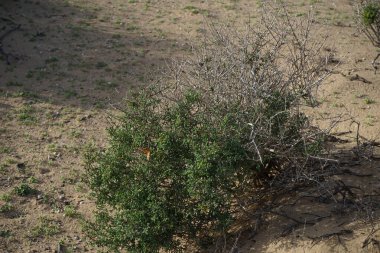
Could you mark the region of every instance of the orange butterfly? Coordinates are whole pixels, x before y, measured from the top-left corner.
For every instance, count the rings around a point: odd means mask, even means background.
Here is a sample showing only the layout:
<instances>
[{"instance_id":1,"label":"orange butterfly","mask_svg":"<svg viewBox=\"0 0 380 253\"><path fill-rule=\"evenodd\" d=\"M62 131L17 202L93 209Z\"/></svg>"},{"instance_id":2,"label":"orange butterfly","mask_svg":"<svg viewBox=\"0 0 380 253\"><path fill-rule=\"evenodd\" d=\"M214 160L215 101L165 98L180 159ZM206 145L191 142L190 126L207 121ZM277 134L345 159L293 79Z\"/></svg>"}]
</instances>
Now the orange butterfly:
<instances>
[{"instance_id":1,"label":"orange butterfly","mask_svg":"<svg viewBox=\"0 0 380 253\"><path fill-rule=\"evenodd\" d=\"M148 161L150 160L151 152L150 148L140 148L139 151L144 154L145 154Z\"/></svg>"}]
</instances>

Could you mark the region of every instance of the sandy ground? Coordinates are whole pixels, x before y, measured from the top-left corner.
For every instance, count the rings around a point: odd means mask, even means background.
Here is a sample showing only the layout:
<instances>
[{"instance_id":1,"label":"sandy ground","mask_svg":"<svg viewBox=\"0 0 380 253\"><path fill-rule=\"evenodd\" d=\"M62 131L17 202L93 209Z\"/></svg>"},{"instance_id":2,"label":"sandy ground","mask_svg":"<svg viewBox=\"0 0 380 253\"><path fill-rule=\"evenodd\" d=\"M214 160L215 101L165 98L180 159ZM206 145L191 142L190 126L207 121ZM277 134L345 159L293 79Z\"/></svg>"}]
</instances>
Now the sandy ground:
<instances>
[{"instance_id":1,"label":"sandy ground","mask_svg":"<svg viewBox=\"0 0 380 253\"><path fill-rule=\"evenodd\" d=\"M3 52L9 56L0 58L0 252L55 252L60 244L63 252L96 252L81 232L80 217L91 217L94 205L81 178L83 172L82 155L86 143L91 142L106 146L108 119L125 95L157 78L170 59L186 55L205 33L205 20L238 25L257 18L257 8L261 1L239 0L200 1L170 0L92 0L17 0L3 0L0 4L0 36L12 30L1 42ZM254 237L244 236L239 241L239 252L380 252L379 200L374 199L372 207L364 210L358 203L367 203L367 197L380 195L380 160L353 161L348 157L347 168L357 174L345 174L332 178L362 189L354 194L359 196L352 205L341 206L333 199L325 202L309 197L301 198L296 205L280 210L283 215L267 220L263 229ZM368 41L355 27L352 2L347 0L328 1L324 0L297 1L289 2L289 11L296 16L304 16L312 5L316 15L318 32L330 35L329 42L336 64L331 75L319 90L320 109L310 112L319 126L327 127L326 119L340 116L348 120L333 129L336 133L352 131L340 137L351 141L356 136L357 124L352 124L353 120L360 123L361 140L380 140L380 74L375 74L370 63L377 52ZM300 194L312 194L318 189L311 188ZM28 193L23 184L33 188ZM375 149L378 158L380 151Z\"/></svg>"}]
</instances>

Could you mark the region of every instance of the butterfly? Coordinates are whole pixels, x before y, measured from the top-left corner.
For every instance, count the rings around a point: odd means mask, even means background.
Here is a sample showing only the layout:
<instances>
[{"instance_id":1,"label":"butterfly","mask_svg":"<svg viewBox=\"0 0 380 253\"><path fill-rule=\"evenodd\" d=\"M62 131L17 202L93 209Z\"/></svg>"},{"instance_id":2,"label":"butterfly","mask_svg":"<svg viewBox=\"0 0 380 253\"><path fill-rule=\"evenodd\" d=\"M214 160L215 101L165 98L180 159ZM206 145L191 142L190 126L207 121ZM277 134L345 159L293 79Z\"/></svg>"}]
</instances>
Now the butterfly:
<instances>
[{"instance_id":1,"label":"butterfly","mask_svg":"<svg viewBox=\"0 0 380 253\"><path fill-rule=\"evenodd\" d=\"M139 151L144 154L145 154L146 157L148 161L150 160L151 152L150 148L140 148Z\"/></svg>"}]
</instances>

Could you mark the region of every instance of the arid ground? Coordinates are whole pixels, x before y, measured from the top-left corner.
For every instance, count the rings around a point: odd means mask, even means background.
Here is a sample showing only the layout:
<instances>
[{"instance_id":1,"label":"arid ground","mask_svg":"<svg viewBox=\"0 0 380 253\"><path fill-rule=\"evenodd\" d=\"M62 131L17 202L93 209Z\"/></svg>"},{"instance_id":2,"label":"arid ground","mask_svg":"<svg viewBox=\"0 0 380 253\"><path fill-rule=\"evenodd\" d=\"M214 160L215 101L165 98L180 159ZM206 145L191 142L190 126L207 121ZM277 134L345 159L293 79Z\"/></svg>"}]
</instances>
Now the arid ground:
<instances>
[{"instance_id":1,"label":"arid ground","mask_svg":"<svg viewBox=\"0 0 380 253\"><path fill-rule=\"evenodd\" d=\"M128 92L141 88L160 76L171 58L186 56L207 32L207 23L225 24L240 26L257 19L260 1L243 0L9 0L1 0L0 5L0 186L0 252L96 252L81 231L81 217L89 218L94 210L94 203L83 181L83 151L86 144L106 145L109 119ZM370 62L378 54L370 42L356 27L354 18L355 6L350 0L295 0L288 3L289 12L295 16L306 16L311 7L315 14L316 33L323 37L328 34L327 50L333 51L332 74L318 91L320 108L309 113L321 127L327 127L326 119L342 115L342 123L331 130L349 143L336 145L337 153L343 153L336 159L342 159L345 173L335 176L334 182L344 182L346 192L338 185L336 194L343 192L359 196L351 203L340 205L333 201L318 201L314 198L294 198L295 204L281 210L282 214L268 220L257 235L241 237L238 252L380 252L380 223L378 219L380 212L380 150L376 145L380 138L380 73L376 74ZM360 123L359 138L373 153L359 157L348 149L356 146L357 124L352 122ZM314 189L310 189L296 196L312 195Z\"/></svg>"}]
</instances>

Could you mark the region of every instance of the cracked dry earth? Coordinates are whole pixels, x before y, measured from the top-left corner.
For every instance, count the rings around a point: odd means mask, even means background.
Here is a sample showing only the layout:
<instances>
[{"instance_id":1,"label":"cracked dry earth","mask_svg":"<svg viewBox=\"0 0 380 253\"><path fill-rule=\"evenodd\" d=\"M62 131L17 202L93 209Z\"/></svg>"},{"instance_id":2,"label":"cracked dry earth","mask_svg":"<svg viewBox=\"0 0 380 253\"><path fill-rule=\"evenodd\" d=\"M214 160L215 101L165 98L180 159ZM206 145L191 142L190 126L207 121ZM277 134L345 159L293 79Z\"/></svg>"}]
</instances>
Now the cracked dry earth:
<instances>
[{"instance_id":1,"label":"cracked dry earth","mask_svg":"<svg viewBox=\"0 0 380 253\"><path fill-rule=\"evenodd\" d=\"M81 179L83 173L82 154L86 143L92 142L102 146L106 145L106 129L109 124L109 116L118 112L114 109L128 92L142 87L158 76L171 58L185 56L207 31L205 27L205 17L215 23L227 23L238 26L258 17L257 11L260 1L240 0L175 0L92 0L2 0L0 4L0 34L1 38L0 83L0 252L96 252L81 232L81 218L90 218L95 205ZM356 160L351 155L336 155L343 162L343 173L332 177L326 189L337 190L329 199L320 199L325 193L314 187L297 193L294 205L285 206L266 222L266 226L255 237L243 236L239 243L239 252L379 252L380 230L379 216L380 174L380 149L372 146L373 156ZM355 145L357 124L352 124L352 119L360 123L361 142L368 142L380 138L380 74L375 74L370 64L376 52L368 40L355 29L352 1L345 0L287 1L291 15L304 16L312 5L315 12L317 32L328 34L336 65L331 76L326 80L319 92L321 104L319 109L310 113L320 126L327 127L326 120L342 114L347 120L332 130L350 143L336 145L338 149L346 150ZM341 197L352 193L356 198ZM342 204L341 198L351 202Z\"/></svg>"}]
</instances>

